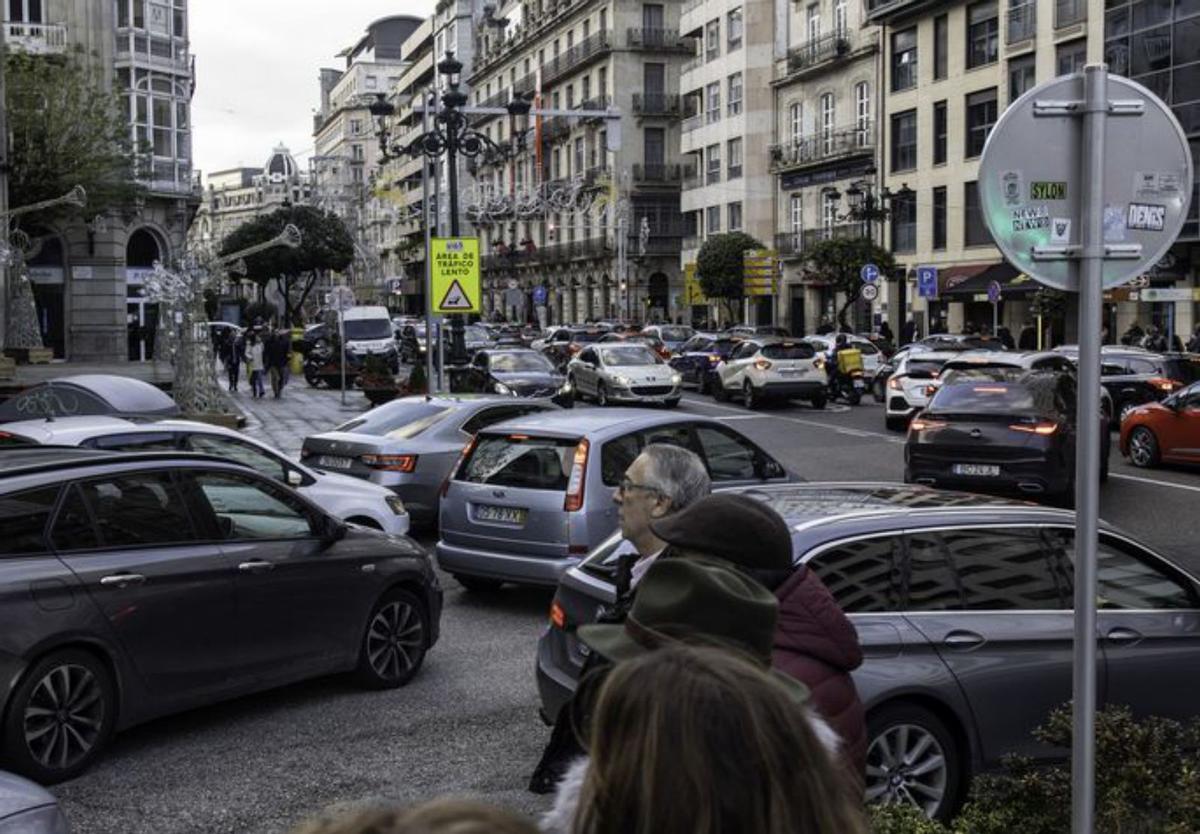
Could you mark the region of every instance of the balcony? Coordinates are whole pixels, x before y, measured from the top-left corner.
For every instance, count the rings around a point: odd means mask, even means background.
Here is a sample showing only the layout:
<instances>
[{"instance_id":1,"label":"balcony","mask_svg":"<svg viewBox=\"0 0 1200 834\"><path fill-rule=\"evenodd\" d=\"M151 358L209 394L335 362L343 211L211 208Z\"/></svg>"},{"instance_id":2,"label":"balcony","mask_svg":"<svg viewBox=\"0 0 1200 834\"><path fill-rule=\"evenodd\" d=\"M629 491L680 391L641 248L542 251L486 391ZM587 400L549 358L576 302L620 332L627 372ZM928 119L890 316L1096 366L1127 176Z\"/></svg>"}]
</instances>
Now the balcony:
<instances>
[{"instance_id":1,"label":"balcony","mask_svg":"<svg viewBox=\"0 0 1200 834\"><path fill-rule=\"evenodd\" d=\"M506 106L510 100L511 92L508 90L500 90L495 94L479 102L478 106L487 108L500 107ZM479 114L474 117L473 125L477 126L482 125L494 118L497 118L498 114Z\"/></svg>"},{"instance_id":2,"label":"balcony","mask_svg":"<svg viewBox=\"0 0 1200 834\"><path fill-rule=\"evenodd\" d=\"M696 114L685 119L682 124L682 133L688 133L694 131L704 124L704 114Z\"/></svg>"},{"instance_id":3,"label":"balcony","mask_svg":"<svg viewBox=\"0 0 1200 834\"><path fill-rule=\"evenodd\" d=\"M876 142L874 125L867 125L838 129L828 133L805 136L795 141L770 146L771 170L775 172L815 165L841 158L874 153Z\"/></svg>"},{"instance_id":4,"label":"balcony","mask_svg":"<svg viewBox=\"0 0 1200 834\"><path fill-rule=\"evenodd\" d=\"M582 110L607 110L612 107L613 101L611 96L608 95L592 96L579 104L577 109ZM598 121L603 121L603 118L598 116L586 116L581 118L581 122Z\"/></svg>"},{"instance_id":5,"label":"balcony","mask_svg":"<svg viewBox=\"0 0 1200 834\"><path fill-rule=\"evenodd\" d=\"M704 183L703 175L693 169L689 169L683 179L682 183L682 187L684 191L692 190L703 187Z\"/></svg>"},{"instance_id":6,"label":"balcony","mask_svg":"<svg viewBox=\"0 0 1200 834\"><path fill-rule=\"evenodd\" d=\"M844 30L840 30L819 37L788 51L785 76L799 76L851 53L855 47L849 32Z\"/></svg>"},{"instance_id":7,"label":"balcony","mask_svg":"<svg viewBox=\"0 0 1200 834\"><path fill-rule=\"evenodd\" d=\"M680 96L676 94L670 94L659 92L633 93L633 113L642 116L666 116L677 117L680 113Z\"/></svg>"},{"instance_id":8,"label":"balcony","mask_svg":"<svg viewBox=\"0 0 1200 834\"><path fill-rule=\"evenodd\" d=\"M67 41L67 29L66 25L16 22L3 22L5 45L18 51L38 55L62 54L66 51Z\"/></svg>"},{"instance_id":9,"label":"balcony","mask_svg":"<svg viewBox=\"0 0 1200 834\"><path fill-rule=\"evenodd\" d=\"M584 180L587 185L593 186L612 179L612 169L607 165L596 165L587 169L584 173Z\"/></svg>"},{"instance_id":10,"label":"balcony","mask_svg":"<svg viewBox=\"0 0 1200 834\"><path fill-rule=\"evenodd\" d=\"M175 73L188 74L192 71L192 59L183 42L165 38L153 37L148 38L140 34L126 34L131 30L119 30L115 42L115 63L119 69L128 65L161 69Z\"/></svg>"},{"instance_id":11,"label":"balcony","mask_svg":"<svg viewBox=\"0 0 1200 834\"><path fill-rule=\"evenodd\" d=\"M592 60L611 51L612 47L611 32L606 30L594 33L577 45L542 65L542 84L546 85L574 70L583 66Z\"/></svg>"},{"instance_id":12,"label":"balcony","mask_svg":"<svg viewBox=\"0 0 1200 834\"><path fill-rule=\"evenodd\" d=\"M1013 44L1033 39L1036 34L1037 21L1036 8L1036 0L1026 0L1025 2L1013 4L1008 10L1007 23L1006 44Z\"/></svg>"},{"instance_id":13,"label":"balcony","mask_svg":"<svg viewBox=\"0 0 1200 834\"><path fill-rule=\"evenodd\" d=\"M890 20L923 8L933 8L940 4L934 0L867 0L866 6L867 22L874 23Z\"/></svg>"},{"instance_id":14,"label":"balcony","mask_svg":"<svg viewBox=\"0 0 1200 834\"><path fill-rule=\"evenodd\" d=\"M1055 0L1055 28L1059 29L1087 21L1087 0Z\"/></svg>"},{"instance_id":15,"label":"balcony","mask_svg":"<svg viewBox=\"0 0 1200 834\"><path fill-rule=\"evenodd\" d=\"M630 49L641 49L664 50L680 49L692 52L694 47L690 39L681 37L677 29L651 28L631 28L627 28L627 43Z\"/></svg>"},{"instance_id":16,"label":"balcony","mask_svg":"<svg viewBox=\"0 0 1200 834\"><path fill-rule=\"evenodd\" d=\"M683 251L694 250L698 250L702 245L704 241L703 237L696 235L690 235L683 237L681 243L681 248Z\"/></svg>"},{"instance_id":17,"label":"balcony","mask_svg":"<svg viewBox=\"0 0 1200 834\"><path fill-rule=\"evenodd\" d=\"M568 117L564 116L555 116L543 121L541 129L541 140L545 143L551 143L568 136L570 132L570 121Z\"/></svg>"},{"instance_id":18,"label":"balcony","mask_svg":"<svg viewBox=\"0 0 1200 834\"><path fill-rule=\"evenodd\" d=\"M692 178L695 173L693 168L677 164L650 163L652 164L633 164L633 182L641 184L679 185L685 177Z\"/></svg>"},{"instance_id":19,"label":"balcony","mask_svg":"<svg viewBox=\"0 0 1200 834\"><path fill-rule=\"evenodd\" d=\"M667 256L676 257L681 253L683 238L681 229L652 229L645 246L645 256ZM638 257L641 253L641 242L639 233L631 232L628 237L627 250L631 257Z\"/></svg>"},{"instance_id":20,"label":"balcony","mask_svg":"<svg viewBox=\"0 0 1200 834\"><path fill-rule=\"evenodd\" d=\"M527 96L535 92L536 86L536 72L531 72L514 82L513 89L514 94L518 94Z\"/></svg>"},{"instance_id":21,"label":"balcony","mask_svg":"<svg viewBox=\"0 0 1200 834\"><path fill-rule=\"evenodd\" d=\"M695 70L703 66L706 62L705 55L702 53L695 56L683 64L681 68L681 75Z\"/></svg>"}]
</instances>

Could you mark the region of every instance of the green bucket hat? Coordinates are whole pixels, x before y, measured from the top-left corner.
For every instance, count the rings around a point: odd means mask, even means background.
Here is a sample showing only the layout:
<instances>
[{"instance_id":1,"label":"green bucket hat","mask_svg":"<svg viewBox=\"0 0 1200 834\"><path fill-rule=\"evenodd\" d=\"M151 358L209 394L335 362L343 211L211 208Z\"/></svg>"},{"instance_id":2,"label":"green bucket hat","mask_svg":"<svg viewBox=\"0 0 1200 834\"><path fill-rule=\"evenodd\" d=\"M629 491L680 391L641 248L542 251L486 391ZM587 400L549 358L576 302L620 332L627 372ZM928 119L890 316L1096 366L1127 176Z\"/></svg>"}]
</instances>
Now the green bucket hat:
<instances>
[{"instance_id":1,"label":"green bucket hat","mask_svg":"<svg viewBox=\"0 0 1200 834\"><path fill-rule=\"evenodd\" d=\"M623 623L582 625L576 630L580 640L604 657L614 662L630 659L665 646L688 642L689 638L715 643L745 652L766 667L770 667L778 614L778 601L768 589L730 564L718 559L658 559L650 567L639 585L633 606ZM777 673L776 678L787 687L797 701L807 700L809 692L806 686L787 674Z\"/></svg>"}]
</instances>

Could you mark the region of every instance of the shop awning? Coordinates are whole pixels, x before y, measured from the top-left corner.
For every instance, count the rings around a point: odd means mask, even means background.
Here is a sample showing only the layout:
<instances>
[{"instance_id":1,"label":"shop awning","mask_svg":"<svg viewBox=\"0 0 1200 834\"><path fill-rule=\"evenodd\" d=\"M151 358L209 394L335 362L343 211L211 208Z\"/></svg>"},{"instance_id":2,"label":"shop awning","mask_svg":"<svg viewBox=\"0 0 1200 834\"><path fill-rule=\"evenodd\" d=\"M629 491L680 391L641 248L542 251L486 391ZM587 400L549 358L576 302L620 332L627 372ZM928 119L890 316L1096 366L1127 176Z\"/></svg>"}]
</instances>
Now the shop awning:
<instances>
[{"instance_id":1,"label":"shop awning","mask_svg":"<svg viewBox=\"0 0 1200 834\"><path fill-rule=\"evenodd\" d=\"M1040 284L1005 261L992 264L975 265L969 271L947 276L942 283L939 295L962 301L976 300L977 296L986 301L987 286L993 281L998 281L1002 290L1002 296L1008 298L1025 296L1037 290Z\"/></svg>"}]
</instances>

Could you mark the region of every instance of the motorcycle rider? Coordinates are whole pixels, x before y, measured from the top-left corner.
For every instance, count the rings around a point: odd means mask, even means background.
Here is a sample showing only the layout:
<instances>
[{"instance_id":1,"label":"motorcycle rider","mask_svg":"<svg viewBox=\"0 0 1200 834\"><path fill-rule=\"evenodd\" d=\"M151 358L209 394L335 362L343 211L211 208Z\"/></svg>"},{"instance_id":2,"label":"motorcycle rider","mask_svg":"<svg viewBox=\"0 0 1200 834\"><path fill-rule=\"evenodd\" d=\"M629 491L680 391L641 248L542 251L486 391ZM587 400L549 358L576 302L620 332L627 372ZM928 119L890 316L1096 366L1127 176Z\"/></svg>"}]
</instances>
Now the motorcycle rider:
<instances>
[{"instance_id":1,"label":"motorcycle rider","mask_svg":"<svg viewBox=\"0 0 1200 834\"><path fill-rule=\"evenodd\" d=\"M840 354L852 351L859 356L859 365L861 369L861 352L852 346L846 334L841 333L836 336L834 343L826 357L826 364L829 380L829 385L831 396L836 397L839 391L839 386L846 371L842 366L846 363L840 358Z\"/></svg>"}]
</instances>

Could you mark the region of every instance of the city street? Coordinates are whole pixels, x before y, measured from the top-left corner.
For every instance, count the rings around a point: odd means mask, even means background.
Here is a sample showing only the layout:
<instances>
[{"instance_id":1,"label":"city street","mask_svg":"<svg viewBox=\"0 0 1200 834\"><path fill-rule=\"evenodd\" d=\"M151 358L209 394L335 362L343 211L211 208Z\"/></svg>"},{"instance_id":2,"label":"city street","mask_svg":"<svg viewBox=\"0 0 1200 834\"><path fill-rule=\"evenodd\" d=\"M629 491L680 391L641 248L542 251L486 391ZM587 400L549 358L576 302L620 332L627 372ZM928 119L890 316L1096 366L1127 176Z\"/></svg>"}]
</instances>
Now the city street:
<instances>
[{"instance_id":1,"label":"city street","mask_svg":"<svg viewBox=\"0 0 1200 834\"><path fill-rule=\"evenodd\" d=\"M492 595L468 594L444 576L447 593L442 636L416 680L405 689L367 693L340 679L321 680L157 721L118 736L109 752L85 776L55 788L76 832L280 832L329 803L424 799L441 793L471 793L536 814L549 803L523 789L548 733L538 717L533 672L534 645L543 625L551 591L509 588ZM680 410L730 421L792 469L810 480L898 481L902 474L903 435L884 430L882 408L869 400L853 410L840 405L820 413L798 404L755 412L688 394ZM1111 481L1102 490L1102 515L1198 572L1200 557L1194 546L1200 527L1194 511L1200 487L1200 473L1183 470L1136 471L1118 456L1114 437ZM325 429L352 415L339 407L339 393L292 385L282 401L241 399L251 421L246 429L294 454L304 432ZM357 407L363 396L353 391L347 401Z\"/></svg>"}]
</instances>

